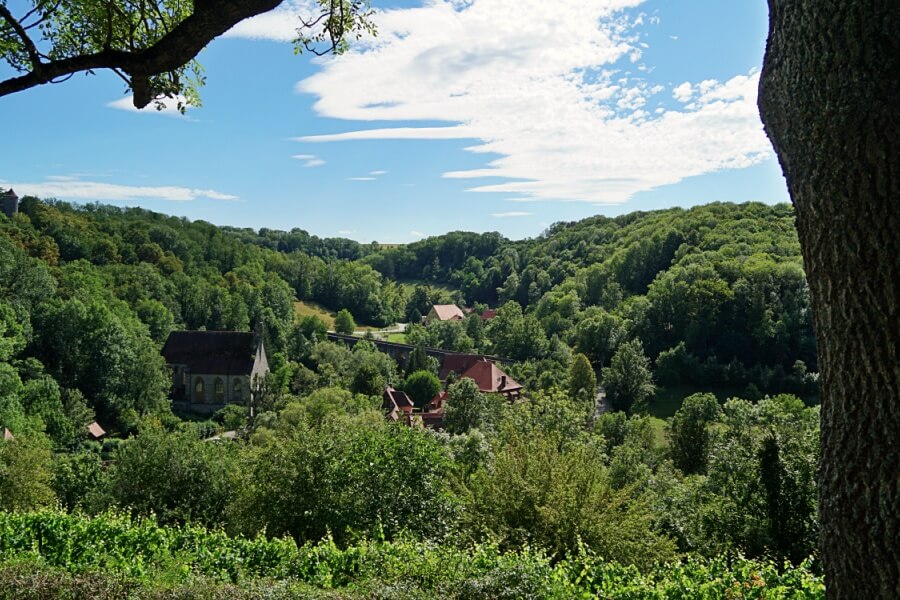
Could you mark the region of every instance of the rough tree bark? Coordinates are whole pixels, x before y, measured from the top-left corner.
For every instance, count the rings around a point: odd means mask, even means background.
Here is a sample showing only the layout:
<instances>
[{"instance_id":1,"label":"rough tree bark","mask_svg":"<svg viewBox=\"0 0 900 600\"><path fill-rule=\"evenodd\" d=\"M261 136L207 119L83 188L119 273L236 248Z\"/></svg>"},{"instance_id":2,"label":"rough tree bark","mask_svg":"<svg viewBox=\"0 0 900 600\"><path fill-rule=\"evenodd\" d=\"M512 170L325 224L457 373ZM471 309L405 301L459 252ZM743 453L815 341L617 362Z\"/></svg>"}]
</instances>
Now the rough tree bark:
<instances>
[{"instance_id":1,"label":"rough tree bark","mask_svg":"<svg viewBox=\"0 0 900 600\"><path fill-rule=\"evenodd\" d=\"M759 107L768 134L775 147L792 197L812 300L822 379L821 450L819 485L822 553L828 598L900 598L900 252L900 24L900 0L769 0L770 30L760 84Z\"/></svg>"}]
</instances>

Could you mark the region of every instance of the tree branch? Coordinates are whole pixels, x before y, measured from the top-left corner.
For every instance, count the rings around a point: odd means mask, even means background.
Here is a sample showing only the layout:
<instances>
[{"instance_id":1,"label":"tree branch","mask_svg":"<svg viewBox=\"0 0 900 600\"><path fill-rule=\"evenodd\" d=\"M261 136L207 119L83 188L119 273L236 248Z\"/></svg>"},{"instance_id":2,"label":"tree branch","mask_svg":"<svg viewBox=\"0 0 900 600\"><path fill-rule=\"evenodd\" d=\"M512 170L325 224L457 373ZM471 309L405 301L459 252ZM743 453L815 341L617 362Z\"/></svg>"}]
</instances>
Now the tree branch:
<instances>
[{"instance_id":1,"label":"tree branch","mask_svg":"<svg viewBox=\"0 0 900 600\"><path fill-rule=\"evenodd\" d=\"M0 97L48 83L60 77L83 71L98 69L117 69L130 75L133 79L146 79L152 76L174 71L191 61L211 41L241 21L276 8L283 0L195 0L194 13L185 19L151 46L140 51L129 51L106 49L94 53L74 56L43 63L39 61L36 48L29 38L26 46L30 45L29 56L34 51L33 68L29 73L0 82ZM143 108L153 99L142 93L141 98L135 93L135 107ZM11 24L15 21L4 6L0 5L0 12Z\"/></svg>"},{"instance_id":2,"label":"tree branch","mask_svg":"<svg viewBox=\"0 0 900 600\"><path fill-rule=\"evenodd\" d=\"M35 45L19 21L15 19L9 10L5 5L0 4L0 14L14 30L21 40L24 45L33 69L38 70L41 64L39 54Z\"/></svg>"}]
</instances>

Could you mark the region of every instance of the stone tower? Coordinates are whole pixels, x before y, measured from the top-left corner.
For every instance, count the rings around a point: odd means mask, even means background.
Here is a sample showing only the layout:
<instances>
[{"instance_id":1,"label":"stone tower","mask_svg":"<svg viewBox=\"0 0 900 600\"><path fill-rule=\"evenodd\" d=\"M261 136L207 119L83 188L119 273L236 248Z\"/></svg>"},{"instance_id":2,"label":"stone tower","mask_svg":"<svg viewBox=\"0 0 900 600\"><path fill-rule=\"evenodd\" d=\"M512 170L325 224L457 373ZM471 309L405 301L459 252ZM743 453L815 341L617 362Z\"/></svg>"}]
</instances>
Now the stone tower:
<instances>
[{"instance_id":1,"label":"stone tower","mask_svg":"<svg viewBox=\"0 0 900 600\"><path fill-rule=\"evenodd\" d=\"M9 218L11 218L18 213L19 199L13 190L14 189L10 189L0 194L0 210Z\"/></svg>"}]
</instances>

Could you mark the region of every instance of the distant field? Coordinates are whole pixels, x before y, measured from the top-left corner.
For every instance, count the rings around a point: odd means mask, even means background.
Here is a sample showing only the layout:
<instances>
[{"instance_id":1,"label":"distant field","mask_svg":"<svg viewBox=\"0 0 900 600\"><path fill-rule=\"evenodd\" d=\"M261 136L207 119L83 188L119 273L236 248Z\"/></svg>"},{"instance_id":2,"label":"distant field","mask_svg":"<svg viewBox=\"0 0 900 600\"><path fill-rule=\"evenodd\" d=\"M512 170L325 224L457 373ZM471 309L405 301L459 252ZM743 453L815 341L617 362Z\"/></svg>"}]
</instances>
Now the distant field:
<instances>
[{"instance_id":1,"label":"distant field","mask_svg":"<svg viewBox=\"0 0 900 600\"><path fill-rule=\"evenodd\" d=\"M430 281L410 279L404 279L402 280L397 280L397 283L411 292L417 285L426 285L432 288L450 293L457 291L457 288L447 284Z\"/></svg>"},{"instance_id":2,"label":"distant field","mask_svg":"<svg viewBox=\"0 0 900 600\"><path fill-rule=\"evenodd\" d=\"M327 325L329 330L333 330L334 326L334 318L336 313L317 303L310 301L295 301L295 309L296 313L299 318L312 315L321 318ZM356 332L377 331L378 327L357 323Z\"/></svg>"},{"instance_id":3,"label":"distant field","mask_svg":"<svg viewBox=\"0 0 900 600\"><path fill-rule=\"evenodd\" d=\"M333 329L335 313L316 303L309 301L295 301L295 308L297 316L301 318L307 316L315 316L320 318L327 324L329 329Z\"/></svg>"}]
</instances>

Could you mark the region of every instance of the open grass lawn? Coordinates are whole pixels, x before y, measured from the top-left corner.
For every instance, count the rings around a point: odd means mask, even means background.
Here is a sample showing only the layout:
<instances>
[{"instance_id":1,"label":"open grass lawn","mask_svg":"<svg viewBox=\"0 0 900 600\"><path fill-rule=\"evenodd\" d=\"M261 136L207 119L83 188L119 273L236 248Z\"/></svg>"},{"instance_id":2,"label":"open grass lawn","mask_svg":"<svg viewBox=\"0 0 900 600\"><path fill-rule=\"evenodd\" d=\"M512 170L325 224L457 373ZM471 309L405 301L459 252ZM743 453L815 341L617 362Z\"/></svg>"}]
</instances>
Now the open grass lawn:
<instances>
[{"instance_id":1,"label":"open grass lawn","mask_svg":"<svg viewBox=\"0 0 900 600\"><path fill-rule=\"evenodd\" d=\"M333 329L335 313L314 302L308 301L295 301L295 308L298 318L312 315L320 318L326 323L329 329Z\"/></svg>"},{"instance_id":2,"label":"open grass lawn","mask_svg":"<svg viewBox=\"0 0 900 600\"><path fill-rule=\"evenodd\" d=\"M334 326L334 319L336 312L329 309L317 303L310 301L295 301L295 310L298 318L312 315L321 318L327 325L329 330L333 330ZM357 327L355 333L362 333L368 331L377 331L381 328L373 326L357 323Z\"/></svg>"},{"instance_id":3,"label":"open grass lawn","mask_svg":"<svg viewBox=\"0 0 900 600\"><path fill-rule=\"evenodd\" d=\"M396 282L410 292L410 294L417 285L427 285L434 289L450 293L457 291L457 288L447 284L424 280L408 279L403 279Z\"/></svg>"},{"instance_id":4,"label":"open grass lawn","mask_svg":"<svg viewBox=\"0 0 900 600\"><path fill-rule=\"evenodd\" d=\"M386 341L395 343L406 344L407 342L406 333L392 333L387 336Z\"/></svg>"}]
</instances>

